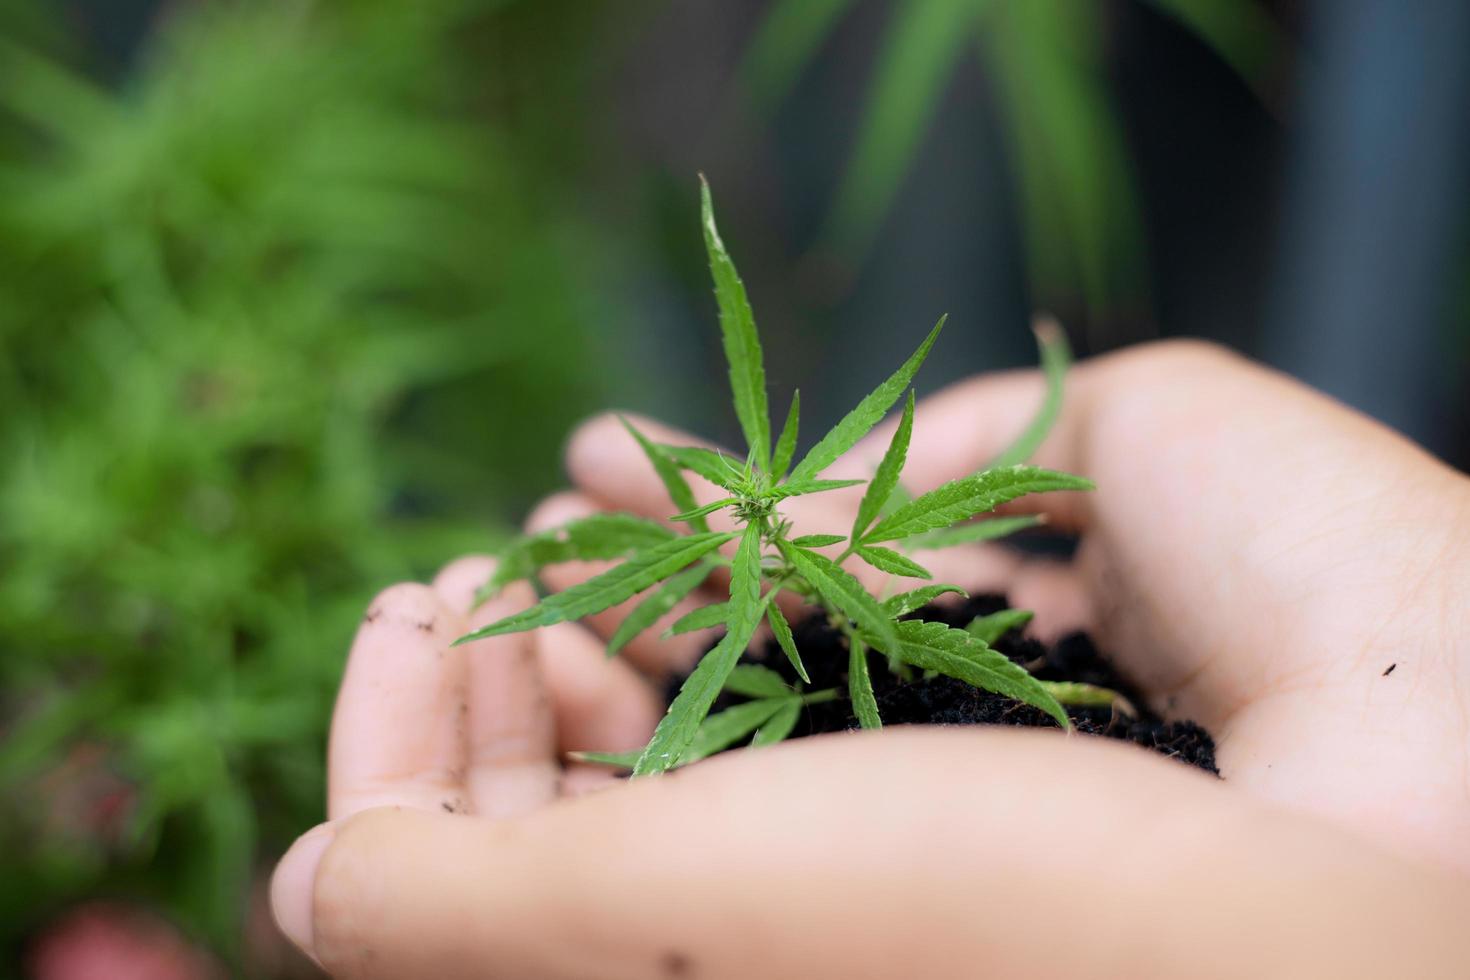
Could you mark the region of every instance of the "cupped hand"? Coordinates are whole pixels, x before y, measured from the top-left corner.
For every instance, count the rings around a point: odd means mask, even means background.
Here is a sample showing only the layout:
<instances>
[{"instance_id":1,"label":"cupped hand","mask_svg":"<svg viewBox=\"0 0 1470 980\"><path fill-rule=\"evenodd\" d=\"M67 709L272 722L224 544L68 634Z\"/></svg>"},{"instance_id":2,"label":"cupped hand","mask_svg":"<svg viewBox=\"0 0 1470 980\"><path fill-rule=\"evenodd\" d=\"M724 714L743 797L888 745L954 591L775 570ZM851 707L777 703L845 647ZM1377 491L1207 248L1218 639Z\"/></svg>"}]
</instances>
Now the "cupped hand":
<instances>
[{"instance_id":1,"label":"cupped hand","mask_svg":"<svg viewBox=\"0 0 1470 980\"><path fill-rule=\"evenodd\" d=\"M1217 735L1223 784L1124 746L1039 732L916 730L820 738L711 760L676 774L615 788L605 772L558 762L566 751L640 746L658 717L657 677L694 660L708 635L658 640L661 623L610 662L601 647L627 607L589 620L448 649L451 639L532 601L523 588L470 608L490 560L461 559L428 586L397 585L374 600L352 650L332 727L329 823L303 837L277 871L272 898L285 931L335 973L345 976L677 977L1238 975L1454 975L1466 952L1458 927L1470 900L1470 516L1470 483L1389 431L1290 381L1200 344L1159 344L1096 360L1073 371L1062 419L1035 462L1094 478L1096 494L1043 496L1028 503L1081 537L1073 563L1025 559L994 545L924 556L939 580L1009 593L1046 635L1085 627L1168 713L1196 718ZM968 381L920 403L904 482L918 492L983 466L1022 425L1040 398L1040 378L1024 372ZM567 455L575 489L546 501L531 520L541 528L602 508L666 518L674 509L630 437L610 418L582 427ZM861 490L793 499L784 510L803 532L846 532ZM890 435L880 429L827 473L868 477ZM549 585L561 589L599 570L586 564L548 569ZM664 442L694 439L641 422ZM670 619L712 597L691 597Z\"/></svg>"}]
</instances>

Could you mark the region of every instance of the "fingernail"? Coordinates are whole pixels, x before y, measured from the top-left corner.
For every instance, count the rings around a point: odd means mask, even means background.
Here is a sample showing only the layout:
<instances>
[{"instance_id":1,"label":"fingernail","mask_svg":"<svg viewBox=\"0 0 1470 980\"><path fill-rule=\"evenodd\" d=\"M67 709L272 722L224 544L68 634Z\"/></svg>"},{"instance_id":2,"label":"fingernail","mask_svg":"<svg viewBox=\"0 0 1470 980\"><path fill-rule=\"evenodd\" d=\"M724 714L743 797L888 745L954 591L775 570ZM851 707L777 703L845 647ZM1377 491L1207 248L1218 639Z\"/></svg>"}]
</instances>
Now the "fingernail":
<instances>
[{"instance_id":1,"label":"fingernail","mask_svg":"<svg viewBox=\"0 0 1470 980\"><path fill-rule=\"evenodd\" d=\"M299 838L282 858L273 875L270 890L272 911L278 927L285 936L315 961L313 942L314 895L317 870L324 853L334 838L334 828L329 824L323 824Z\"/></svg>"}]
</instances>

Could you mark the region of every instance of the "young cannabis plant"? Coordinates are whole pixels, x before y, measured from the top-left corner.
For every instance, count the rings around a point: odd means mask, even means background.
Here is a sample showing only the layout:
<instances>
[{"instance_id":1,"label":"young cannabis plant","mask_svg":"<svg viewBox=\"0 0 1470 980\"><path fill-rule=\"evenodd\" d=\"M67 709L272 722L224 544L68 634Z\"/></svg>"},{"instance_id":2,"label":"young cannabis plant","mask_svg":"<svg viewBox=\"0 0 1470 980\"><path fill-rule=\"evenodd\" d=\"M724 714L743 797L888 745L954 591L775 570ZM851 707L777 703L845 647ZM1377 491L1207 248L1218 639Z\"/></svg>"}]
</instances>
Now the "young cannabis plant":
<instances>
[{"instance_id":1,"label":"young cannabis plant","mask_svg":"<svg viewBox=\"0 0 1470 980\"><path fill-rule=\"evenodd\" d=\"M997 538L1038 522L1032 517L969 521L1027 493L1092 488L1083 478L1022 464L1046 435L1058 411L1068 355L1062 338L1040 335L1049 391L1037 419L991 467L912 498L899 485L913 426L914 398L910 384L940 332L943 317L904 364L856 406L799 461L795 461L800 399L794 395L785 423L772 445L762 349L744 287L717 231L708 185L702 183L702 218L736 413L749 448L743 461L703 448L656 444L625 422L681 512L669 518L688 532L628 514L597 514L515 542L482 592L487 595L556 561L627 558L612 569L459 639L458 643L580 619L647 592L608 643L611 656L700 586L717 567L728 566L729 600L704 607L674 623L673 632L723 625L725 634L692 671L643 751L624 755L589 754L585 757L630 766L635 776L658 773L719 751L752 734L755 745L779 741L792 731L803 705L837 698L836 689L804 693L767 668L737 663L764 620L799 677L810 682L788 623L775 600L785 590L822 609L849 645L848 695L861 727L882 727L868 669L868 650L886 655L892 669L937 672L1038 707L1070 728L1056 691L989 645L1024 614L978 620L967 629L901 618L946 593L962 593L956 586L930 584L884 598L873 596L842 565L852 557L899 578L931 579L929 571L905 553ZM854 523L846 532L794 536L779 507L787 499L867 483ZM821 474L876 425L907 390L902 417L885 455L869 481L823 479ZM689 471L724 489L728 496L700 507L683 472ZM710 708L723 690L752 699L711 717ZM712 531L706 517L726 509L738 531ZM725 559L719 548L736 541L733 558ZM818 550L844 545L835 559Z\"/></svg>"}]
</instances>

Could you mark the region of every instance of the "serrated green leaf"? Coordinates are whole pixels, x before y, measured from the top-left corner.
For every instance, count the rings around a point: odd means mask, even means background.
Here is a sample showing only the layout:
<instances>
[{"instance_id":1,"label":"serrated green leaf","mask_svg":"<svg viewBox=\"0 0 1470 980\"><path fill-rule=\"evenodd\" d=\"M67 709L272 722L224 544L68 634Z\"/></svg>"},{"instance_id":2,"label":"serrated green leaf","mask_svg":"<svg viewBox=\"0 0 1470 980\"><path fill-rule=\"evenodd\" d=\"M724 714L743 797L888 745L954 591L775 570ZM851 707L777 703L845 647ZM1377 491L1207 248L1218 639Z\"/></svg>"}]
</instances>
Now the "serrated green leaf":
<instances>
[{"instance_id":1,"label":"serrated green leaf","mask_svg":"<svg viewBox=\"0 0 1470 980\"><path fill-rule=\"evenodd\" d=\"M624 769L632 769L636 764L642 750L633 750L626 752L613 752L579 751L567 753L568 757L574 761L609 765Z\"/></svg>"},{"instance_id":2,"label":"serrated green leaf","mask_svg":"<svg viewBox=\"0 0 1470 980\"><path fill-rule=\"evenodd\" d=\"M1016 517L996 518L970 523L960 524L911 536L902 540L902 546L910 550L936 550L959 545L995 540L1045 523L1045 515L1025 515Z\"/></svg>"},{"instance_id":3,"label":"serrated green leaf","mask_svg":"<svg viewBox=\"0 0 1470 980\"><path fill-rule=\"evenodd\" d=\"M706 480L733 492L738 492L745 481L743 465L732 458L703 447L660 445L658 446L678 467L694 472Z\"/></svg>"},{"instance_id":4,"label":"serrated green leaf","mask_svg":"<svg viewBox=\"0 0 1470 980\"><path fill-rule=\"evenodd\" d=\"M757 730L751 742L752 748L778 743L786 739L799 721L802 705L800 701L793 700L785 704L765 723Z\"/></svg>"},{"instance_id":5,"label":"serrated green leaf","mask_svg":"<svg viewBox=\"0 0 1470 980\"><path fill-rule=\"evenodd\" d=\"M866 481L859 479L835 480L822 480L791 481L772 488L767 495L773 499L780 499L847 488L861 484Z\"/></svg>"},{"instance_id":6,"label":"serrated green leaf","mask_svg":"<svg viewBox=\"0 0 1470 980\"><path fill-rule=\"evenodd\" d=\"M811 587L826 600L876 638L875 646L883 650L883 644L895 642L894 624L879 604L854 577L828 558L818 553L792 546L789 542L777 541L781 552Z\"/></svg>"},{"instance_id":7,"label":"serrated green leaf","mask_svg":"<svg viewBox=\"0 0 1470 980\"><path fill-rule=\"evenodd\" d=\"M994 469L1026 462L1033 456L1054 426L1062 406L1065 377L1072 360L1070 347L1065 334L1054 321L1044 320L1037 324L1035 332L1046 388L1043 402L1033 419L1013 443L986 468Z\"/></svg>"},{"instance_id":8,"label":"serrated green leaf","mask_svg":"<svg viewBox=\"0 0 1470 980\"><path fill-rule=\"evenodd\" d=\"M701 563L671 577L659 588L639 603L617 628L609 642L606 651L608 657L614 656L635 637L652 626L660 618L672 610L677 603L698 588L714 568L709 563Z\"/></svg>"},{"instance_id":9,"label":"serrated green leaf","mask_svg":"<svg viewBox=\"0 0 1470 980\"><path fill-rule=\"evenodd\" d=\"M535 606L474 631L454 641L456 645L487 637L528 630L568 620L576 620L618 604L657 582L682 569L736 536L732 533L708 533L675 538L635 554L623 563L593 578L544 599Z\"/></svg>"},{"instance_id":10,"label":"serrated green leaf","mask_svg":"<svg viewBox=\"0 0 1470 980\"><path fill-rule=\"evenodd\" d=\"M861 727L865 729L881 729L882 725L877 706L867 662L867 648L861 639L853 638L850 647L848 679L849 683L849 694L853 709Z\"/></svg>"},{"instance_id":11,"label":"serrated green leaf","mask_svg":"<svg viewBox=\"0 0 1470 980\"><path fill-rule=\"evenodd\" d=\"M988 646L992 646L1007 633L1014 629L1018 629L1030 622L1034 615L1030 610L1006 609L986 616L978 617L965 627L966 632L980 640Z\"/></svg>"},{"instance_id":12,"label":"serrated green leaf","mask_svg":"<svg viewBox=\"0 0 1470 980\"><path fill-rule=\"evenodd\" d=\"M846 536L830 534L814 534L800 536L791 540L796 547L808 548L824 547L840 543L846 540Z\"/></svg>"},{"instance_id":13,"label":"serrated green leaf","mask_svg":"<svg viewBox=\"0 0 1470 980\"><path fill-rule=\"evenodd\" d=\"M933 577L927 569L901 554L890 549L869 545L864 545L857 548L856 555L873 567L890 574L916 578L929 579Z\"/></svg>"},{"instance_id":14,"label":"serrated green leaf","mask_svg":"<svg viewBox=\"0 0 1470 980\"><path fill-rule=\"evenodd\" d=\"M782 698L797 694L775 671L763 666L750 664L739 664L731 672L724 685L724 690L750 698Z\"/></svg>"},{"instance_id":15,"label":"serrated green leaf","mask_svg":"<svg viewBox=\"0 0 1470 980\"><path fill-rule=\"evenodd\" d=\"M477 602L498 593L506 584L536 575L544 566L575 560L604 560L623 557L634 551L674 539L675 532L656 522L629 514L611 514L599 513L576 519L546 531L518 538L501 552L496 570L477 594Z\"/></svg>"},{"instance_id":16,"label":"serrated green leaf","mask_svg":"<svg viewBox=\"0 0 1470 980\"><path fill-rule=\"evenodd\" d=\"M777 604L773 601L767 606L767 618L779 646L804 683L812 683L796 647L790 626Z\"/></svg>"},{"instance_id":17,"label":"serrated green leaf","mask_svg":"<svg viewBox=\"0 0 1470 980\"><path fill-rule=\"evenodd\" d=\"M771 464L771 477L778 481L784 478L794 456L798 434L800 397L798 390L793 393L791 405L785 423L777 441Z\"/></svg>"},{"instance_id":18,"label":"serrated green leaf","mask_svg":"<svg viewBox=\"0 0 1470 980\"><path fill-rule=\"evenodd\" d=\"M695 518L705 516L739 501L736 497L727 497L673 516L668 520L686 522Z\"/></svg>"},{"instance_id":19,"label":"serrated green leaf","mask_svg":"<svg viewBox=\"0 0 1470 980\"><path fill-rule=\"evenodd\" d=\"M770 698L746 702L709 716L704 720L693 740L681 756L677 765L682 766L694 763L728 748L754 732L787 706L800 705L800 700L792 696Z\"/></svg>"},{"instance_id":20,"label":"serrated green leaf","mask_svg":"<svg viewBox=\"0 0 1470 980\"><path fill-rule=\"evenodd\" d=\"M890 597L881 604L887 614L895 618L906 615L927 605L942 595L952 593L967 597L966 591L954 585L933 585L925 586Z\"/></svg>"},{"instance_id":21,"label":"serrated green leaf","mask_svg":"<svg viewBox=\"0 0 1470 980\"><path fill-rule=\"evenodd\" d=\"M619 415L619 420L623 426L635 439L664 485L674 506L686 511L695 509L698 505L692 489L672 459L624 418ZM702 516L687 522L695 532L709 532L709 526Z\"/></svg>"},{"instance_id":22,"label":"serrated green leaf","mask_svg":"<svg viewBox=\"0 0 1470 980\"><path fill-rule=\"evenodd\" d=\"M761 526L753 521L745 528L732 564L727 631L718 644L704 656L684 683L639 759L633 775L638 776L665 771L678 763L695 737L702 722L733 668L746 649L764 613L760 592L761 578Z\"/></svg>"},{"instance_id":23,"label":"serrated green leaf","mask_svg":"<svg viewBox=\"0 0 1470 980\"><path fill-rule=\"evenodd\" d=\"M911 436L915 401L914 391L910 388L901 420L859 506L851 534L852 541L860 541L862 535L877 517L884 504L891 496L898 485L899 477L906 460L906 455Z\"/></svg>"},{"instance_id":24,"label":"serrated green leaf","mask_svg":"<svg viewBox=\"0 0 1470 980\"><path fill-rule=\"evenodd\" d=\"M666 638L702 629L706 629L725 625L729 612L728 602L720 602L707 605L691 611L671 624L662 635Z\"/></svg>"},{"instance_id":25,"label":"serrated green leaf","mask_svg":"<svg viewBox=\"0 0 1470 980\"><path fill-rule=\"evenodd\" d=\"M1067 474L1018 464L1003 470L989 470L952 481L911 501L882 520L864 538L864 543L874 543L905 538L922 532L944 527L989 511L1002 504L1032 493L1066 490L1086 490L1094 488L1091 481Z\"/></svg>"},{"instance_id":26,"label":"serrated green leaf","mask_svg":"<svg viewBox=\"0 0 1470 980\"><path fill-rule=\"evenodd\" d=\"M814 446L791 473L791 482L813 479L850 449L880 421L909 385L933 345L947 318L942 316L924 341L915 352L897 371L866 397Z\"/></svg>"},{"instance_id":27,"label":"serrated green leaf","mask_svg":"<svg viewBox=\"0 0 1470 980\"><path fill-rule=\"evenodd\" d=\"M770 472L770 425L762 350L745 288L718 232L709 186L701 174L701 207L705 241L719 309L723 346L729 366L729 375L736 414L754 458L764 472Z\"/></svg>"},{"instance_id":28,"label":"serrated green leaf","mask_svg":"<svg viewBox=\"0 0 1470 980\"><path fill-rule=\"evenodd\" d=\"M941 623L906 620L895 625L899 640L887 653L899 661L923 670L931 670L963 681L979 688L1001 694L1032 705L1048 713L1065 728L1071 727L1064 710L1044 687L1024 669L965 631L951 628Z\"/></svg>"}]
</instances>

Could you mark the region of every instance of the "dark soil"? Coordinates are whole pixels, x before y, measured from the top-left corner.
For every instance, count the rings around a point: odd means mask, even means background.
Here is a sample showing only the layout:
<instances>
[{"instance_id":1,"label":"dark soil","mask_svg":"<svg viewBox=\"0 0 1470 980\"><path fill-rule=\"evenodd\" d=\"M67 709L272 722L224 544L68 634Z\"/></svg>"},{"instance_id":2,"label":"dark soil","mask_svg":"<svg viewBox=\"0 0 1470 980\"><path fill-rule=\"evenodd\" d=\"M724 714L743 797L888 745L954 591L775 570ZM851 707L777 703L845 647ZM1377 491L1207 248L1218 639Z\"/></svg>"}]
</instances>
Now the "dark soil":
<instances>
[{"instance_id":1,"label":"dark soil","mask_svg":"<svg viewBox=\"0 0 1470 980\"><path fill-rule=\"evenodd\" d=\"M1166 721L1148 710L1143 694L1115 670L1084 633L1071 634L1049 647L1014 630L995 643L995 648L1043 680L1082 682L1108 688L1122 694L1136 708L1137 717L1128 717L1109 707L1074 707L1067 710L1078 732L1129 741L1217 775L1214 740L1206 730L1190 720ZM1055 727L1055 721L1036 708L944 676L903 681L888 669L886 657L869 653L871 675L880 714L885 724L996 725ZM817 614L794 626L795 641L816 690L834 687L846 692L848 656L845 640ZM931 605L914 613L914 617L962 628L974 619L1009 607L1003 595L981 595L955 605ZM858 728L849 700L845 698L807 707L791 738ZM795 684L796 674L773 640L746 653L744 661L766 665ZM739 700L723 694L714 707L715 712ZM675 678L668 692L671 699L683 681L683 676Z\"/></svg>"}]
</instances>

